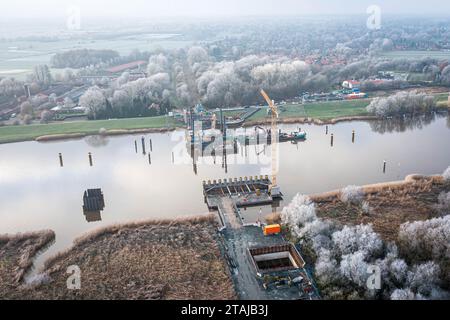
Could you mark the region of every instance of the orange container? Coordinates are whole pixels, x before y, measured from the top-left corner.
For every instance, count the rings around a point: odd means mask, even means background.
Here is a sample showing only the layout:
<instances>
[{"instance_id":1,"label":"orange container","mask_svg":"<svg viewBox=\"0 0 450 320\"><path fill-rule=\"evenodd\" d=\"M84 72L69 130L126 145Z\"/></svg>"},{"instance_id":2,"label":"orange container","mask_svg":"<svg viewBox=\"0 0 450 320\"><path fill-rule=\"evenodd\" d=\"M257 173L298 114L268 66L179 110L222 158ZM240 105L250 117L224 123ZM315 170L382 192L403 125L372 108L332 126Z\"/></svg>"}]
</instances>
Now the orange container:
<instances>
[{"instance_id":1,"label":"orange container","mask_svg":"<svg viewBox=\"0 0 450 320\"><path fill-rule=\"evenodd\" d=\"M265 236L273 234L277 234L281 232L281 228L280 224L271 224L273 225L268 225L263 227L263 232Z\"/></svg>"}]
</instances>

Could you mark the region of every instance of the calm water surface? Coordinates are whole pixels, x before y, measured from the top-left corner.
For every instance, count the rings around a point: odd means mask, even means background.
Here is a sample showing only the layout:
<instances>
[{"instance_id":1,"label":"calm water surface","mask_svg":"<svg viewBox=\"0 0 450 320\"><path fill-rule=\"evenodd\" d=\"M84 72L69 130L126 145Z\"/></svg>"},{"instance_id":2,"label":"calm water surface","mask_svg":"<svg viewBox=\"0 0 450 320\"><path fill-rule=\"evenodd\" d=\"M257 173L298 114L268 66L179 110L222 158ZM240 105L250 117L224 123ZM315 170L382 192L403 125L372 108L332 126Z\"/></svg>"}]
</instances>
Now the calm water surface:
<instances>
[{"instance_id":1,"label":"calm water surface","mask_svg":"<svg viewBox=\"0 0 450 320\"><path fill-rule=\"evenodd\" d=\"M141 149L141 136L123 136L103 138L92 137L81 140L45 143L29 142L0 145L0 233L14 233L45 229L53 229L56 233L56 241L36 262L37 267L49 256L70 246L74 238L92 229L113 223L152 218L168 218L201 214L207 212L202 193L202 180L270 174L269 153L270 147L258 146L238 147L239 155L228 154L226 167L221 157L199 157L195 170L183 139L184 131L174 133L154 134L145 135L147 153L152 139L151 165ZM351 184L359 185L401 179L410 173L431 174L440 173L450 165L450 121L448 116L432 116L413 119L367 122L348 122L329 126L329 134L325 135L325 126L301 125L301 129L307 131L308 139L297 144L281 143L279 147L279 165L278 182L284 195L281 207L287 204L296 193L317 193L339 188ZM82 193L89 188L101 188L105 196L105 209L101 213L101 221L89 222L82 209ZM258 219L260 207L244 210L244 217L248 222ZM280 125L283 131L291 132L298 129L299 125ZM61 151L64 159L64 167L60 167L58 157ZM260 209L264 215L276 209L265 207ZM94 166L89 165L88 152L93 154ZM330 133L334 133L334 147L330 146ZM387 171L383 174L383 160L387 160ZM356 132L355 144L351 140L352 129ZM134 140L138 140L138 153L135 149Z\"/></svg>"}]
</instances>

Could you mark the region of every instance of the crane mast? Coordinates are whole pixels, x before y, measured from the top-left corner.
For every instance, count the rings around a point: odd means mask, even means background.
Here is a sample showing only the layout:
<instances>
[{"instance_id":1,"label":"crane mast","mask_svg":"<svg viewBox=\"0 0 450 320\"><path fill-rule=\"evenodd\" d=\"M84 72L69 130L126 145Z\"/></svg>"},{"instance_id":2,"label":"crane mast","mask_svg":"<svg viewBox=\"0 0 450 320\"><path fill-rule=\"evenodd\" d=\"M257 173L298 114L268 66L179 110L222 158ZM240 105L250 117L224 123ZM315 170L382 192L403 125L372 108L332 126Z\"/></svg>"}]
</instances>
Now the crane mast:
<instances>
[{"instance_id":1,"label":"crane mast","mask_svg":"<svg viewBox=\"0 0 450 320\"><path fill-rule=\"evenodd\" d=\"M277 137L278 133L277 126L278 110L273 100L271 100L265 91L261 89L260 93L263 96L267 103L271 112L271 154L272 160L271 164L272 170L272 180L270 188L270 192L272 196L280 196L280 189L277 184L278 157L277 146L277 141L278 141Z\"/></svg>"}]
</instances>

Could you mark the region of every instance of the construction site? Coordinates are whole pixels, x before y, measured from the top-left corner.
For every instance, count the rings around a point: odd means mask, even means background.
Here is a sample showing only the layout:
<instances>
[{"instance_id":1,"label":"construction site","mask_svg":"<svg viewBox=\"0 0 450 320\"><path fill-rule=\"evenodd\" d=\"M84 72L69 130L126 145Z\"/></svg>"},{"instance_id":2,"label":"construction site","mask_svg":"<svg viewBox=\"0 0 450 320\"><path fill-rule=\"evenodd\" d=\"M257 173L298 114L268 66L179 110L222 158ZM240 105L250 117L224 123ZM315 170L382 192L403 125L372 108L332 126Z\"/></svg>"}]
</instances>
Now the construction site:
<instances>
[{"instance_id":1,"label":"construction site","mask_svg":"<svg viewBox=\"0 0 450 320\"><path fill-rule=\"evenodd\" d=\"M206 203L209 209L217 211L221 225L220 230L222 249L231 272L236 291L240 299L303 299L307 300L318 299L319 295L311 277L305 267L305 263L300 253L299 248L285 240L281 233L281 225L267 225L260 221L253 223L244 223L241 208L253 206L270 205L282 197L281 192L274 196L270 192L271 181L266 177L252 177L210 182L204 182L203 187Z\"/></svg>"},{"instance_id":2,"label":"construction site","mask_svg":"<svg viewBox=\"0 0 450 320\"><path fill-rule=\"evenodd\" d=\"M261 139L258 134L252 138L245 136L241 140L235 136L231 138L231 148L235 154L238 149L238 142L246 145L250 143L261 143L270 144L272 149L272 175L250 176L203 181L203 192L206 204L209 210L217 212L220 225L221 246L232 275L233 282L239 299L255 299L292 300L296 299L311 300L320 298L318 291L301 255L299 247L285 240L281 232L283 227L279 224L268 225L261 220L251 223L244 223L244 217L241 210L249 207L273 205L281 200L283 195L276 179L277 167L276 149L281 137L288 137L277 130L276 121L278 115L276 107L264 91L260 91L268 103L272 119L272 125L270 129L264 131L265 136ZM193 129L190 135L191 148L200 147L203 155L205 147L214 140L205 144L203 130L197 136ZM227 149L226 127L224 119L221 115L221 129L224 134L223 143L223 149ZM302 134L302 139L306 138L306 134ZM258 133L258 127L254 131Z\"/></svg>"}]
</instances>

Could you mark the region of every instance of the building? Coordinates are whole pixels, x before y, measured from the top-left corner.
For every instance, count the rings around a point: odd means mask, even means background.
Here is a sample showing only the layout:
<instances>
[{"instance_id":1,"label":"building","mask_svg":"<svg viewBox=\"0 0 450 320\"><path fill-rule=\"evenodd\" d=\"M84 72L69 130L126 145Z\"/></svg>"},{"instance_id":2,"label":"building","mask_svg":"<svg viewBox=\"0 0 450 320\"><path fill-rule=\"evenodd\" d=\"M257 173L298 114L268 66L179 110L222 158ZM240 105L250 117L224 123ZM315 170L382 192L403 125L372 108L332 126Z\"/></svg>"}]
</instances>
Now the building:
<instances>
[{"instance_id":1,"label":"building","mask_svg":"<svg viewBox=\"0 0 450 320\"><path fill-rule=\"evenodd\" d=\"M141 60L138 61L135 61L128 63L108 68L106 71L111 74L123 73L123 72L132 70L137 69L142 71L142 70L148 62Z\"/></svg>"},{"instance_id":2,"label":"building","mask_svg":"<svg viewBox=\"0 0 450 320\"><path fill-rule=\"evenodd\" d=\"M359 88L361 84L359 81L353 80L346 80L342 82L342 87L348 89L352 89Z\"/></svg>"}]
</instances>

